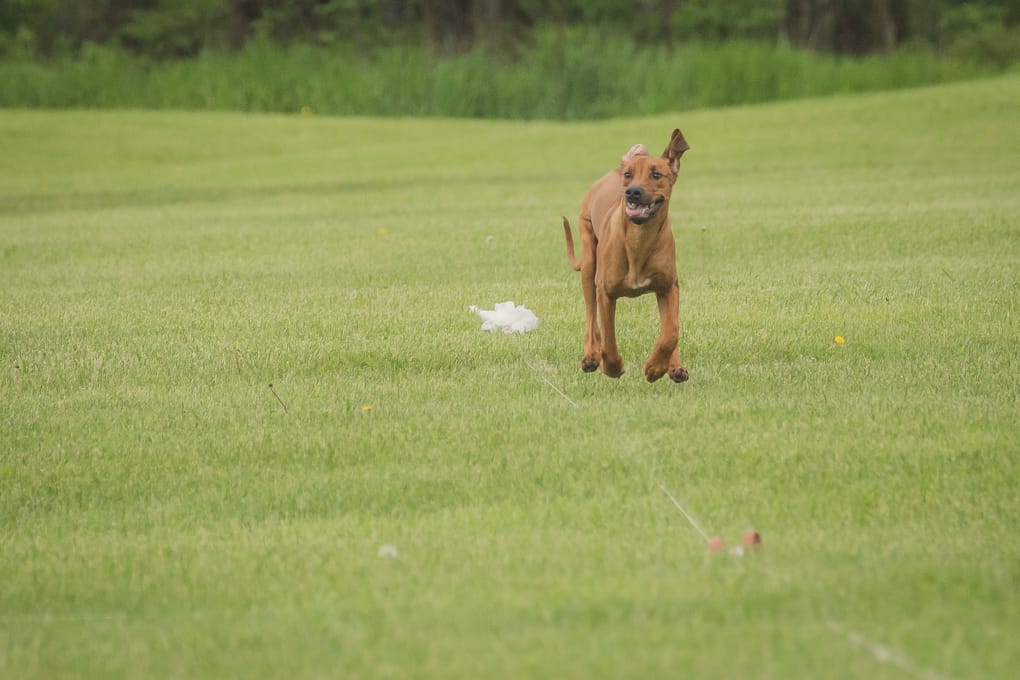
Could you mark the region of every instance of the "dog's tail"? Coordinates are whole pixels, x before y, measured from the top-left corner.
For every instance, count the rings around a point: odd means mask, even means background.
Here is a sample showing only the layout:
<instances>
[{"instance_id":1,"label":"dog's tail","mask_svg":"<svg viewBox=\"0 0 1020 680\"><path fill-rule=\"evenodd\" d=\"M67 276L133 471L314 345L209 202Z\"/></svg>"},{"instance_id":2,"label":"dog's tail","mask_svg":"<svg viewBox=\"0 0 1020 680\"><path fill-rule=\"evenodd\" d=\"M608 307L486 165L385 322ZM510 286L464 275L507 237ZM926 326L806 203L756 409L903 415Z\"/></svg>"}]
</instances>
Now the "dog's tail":
<instances>
[{"instance_id":1,"label":"dog's tail","mask_svg":"<svg viewBox=\"0 0 1020 680\"><path fill-rule=\"evenodd\" d=\"M574 271L580 271L581 267L580 263L576 257L570 224L565 215L563 218L563 224L566 243L566 251L568 260L571 267Z\"/></svg>"}]
</instances>

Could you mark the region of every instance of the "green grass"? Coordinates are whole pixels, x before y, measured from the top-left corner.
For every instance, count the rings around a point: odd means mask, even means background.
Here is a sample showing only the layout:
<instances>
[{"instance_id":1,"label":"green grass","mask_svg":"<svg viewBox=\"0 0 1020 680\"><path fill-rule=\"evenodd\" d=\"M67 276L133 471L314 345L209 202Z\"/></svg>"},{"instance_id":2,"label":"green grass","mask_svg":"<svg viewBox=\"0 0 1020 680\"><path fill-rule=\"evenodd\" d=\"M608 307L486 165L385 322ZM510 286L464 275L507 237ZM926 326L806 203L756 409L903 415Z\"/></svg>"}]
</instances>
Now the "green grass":
<instances>
[{"instance_id":1,"label":"green grass","mask_svg":"<svg viewBox=\"0 0 1020 680\"><path fill-rule=\"evenodd\" d=\"M1006 678L1017 668L1020 486L1020 321L1020 77L1007 77L928 89L582 124L350 119L208 113L0 111L0 591L0 677L669 677ZM678 124L691 144L673 202L681 284L681 350L692 377L688 384L644 383L640 368L657 332L652 298L620 303L620 340L628 371L619 381L580 372L583 308L579 283L564 258L559 215L575 215L587 186L636 140L659 148ZM658 489L659 481L673 490L708 530L733 544L750 525L763 533L764 549L744 558L714 555ZM467 308L511 299L540 315L539 331L524 336L486 335ZM396 559L378 557L387 543L400 551Z\"/></svg>"},{"instance_id":2,"label":"green grass","mask_svg":"<svg viewBox=\"0 0 1020 680\"><path fill-rule=\"evenodd\" d=\"M588 29L536 31L533 42L513 58L480 51L436 59L417 47L384 47L370 54L305 46L286 48L253 42L237 53L209 53L190 60L152 61L106 47L89 46L79 58L40 63L0 62L0 106L233 110L293 113L307 107L321 114L551 119L571 120L658 114L682 110L838 93L893 89L957 80L1002 69L938 55L922 49L904 49L890 55L854 59L820 54L766 43L684 44L671 51L660 47L636 47L629 39Z\"/></svg>"}]
</instances>

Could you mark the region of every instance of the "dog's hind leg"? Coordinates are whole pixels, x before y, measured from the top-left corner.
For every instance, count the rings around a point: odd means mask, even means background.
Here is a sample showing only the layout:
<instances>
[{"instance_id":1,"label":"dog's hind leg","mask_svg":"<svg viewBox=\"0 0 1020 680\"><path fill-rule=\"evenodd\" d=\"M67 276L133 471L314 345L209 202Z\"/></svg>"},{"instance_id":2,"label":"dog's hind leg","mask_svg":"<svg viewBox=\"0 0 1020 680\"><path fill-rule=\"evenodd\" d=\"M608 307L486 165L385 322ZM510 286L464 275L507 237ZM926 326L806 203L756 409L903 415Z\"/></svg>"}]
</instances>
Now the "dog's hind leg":
<instances>
[{"instance_id":1,"label":"dog's hind leg","mask_svg":"<svg viewBox=\"0 0 1020 680\"><path fill-rule=\"evenodd\" d=\"M590 220L583 215L579 221L579 231L582 244L582 256L580 264L581 279L586 311L584 342L584 354L581 364L583 372L591 372L597 370L601 360L601 334L599 329L595 282L595 275L597 266L596 249L597 243Z\"/></svg>"},{"instance_id":2,"label":"dog's hind leg","mask_svg":"<svg viewBox=\"0 0 1020 680\"><path fill-rule=\"evenodd\" d=\"M602 288L597 288L597 304L602 327L602 349L601 353L602 365L602 371L606 376L616 378L622 376L624 372L623 360L617 345L615 330L616 299L612 298Z\"/></svg>"}]
</instances>

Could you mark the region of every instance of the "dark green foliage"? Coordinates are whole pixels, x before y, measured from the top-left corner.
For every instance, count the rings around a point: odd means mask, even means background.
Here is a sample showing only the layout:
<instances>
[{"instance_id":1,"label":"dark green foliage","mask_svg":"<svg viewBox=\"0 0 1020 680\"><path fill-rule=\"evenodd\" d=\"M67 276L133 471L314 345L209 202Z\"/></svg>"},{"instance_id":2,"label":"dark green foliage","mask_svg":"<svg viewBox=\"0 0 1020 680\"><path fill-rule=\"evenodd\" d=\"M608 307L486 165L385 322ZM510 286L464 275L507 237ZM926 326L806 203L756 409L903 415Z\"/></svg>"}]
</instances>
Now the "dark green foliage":
<instances>
[{"instance_id":1,"label":"dark green foliage","mask_svg":"<svg viewBox=\"0 0 1020 680\"><path fill-rule=\"evenodd\" d=\"M223 28L230 13L229 0L161 0L153 10L134 12L121 33L123 42L138 51L159 58L193 56L205 45L217 43L225 39Z\"/></svg>"},{"instance_id":2,"label":"dark green foliage","mask_svg":"<svg viewBox=\"0 0 1020 680\"><path fill-rule=\"evenodd\" d=\"M49 57L78 52L88 43L116 45L159 58L193 56L206 49L236 48L253 39L285 44L351 45L361 52L372 47L417 44L436 54L459 53L480 47L510 54L525 46L535 28L547 24L596 28L642 43L670 47L695 41L751 40L782 41L810 49L847 54L887 51L908 42L923 42L941 49L949 47L958 39L972 42L975 33L993 48L973 51L973 56L999 63L1012 36L1003 30L1020 23L1020 9L1011 0L685 0L558 0L552 3L535 0L83 0L8 0L0 5L0 57Z\"/></svg>"}]
</instances>

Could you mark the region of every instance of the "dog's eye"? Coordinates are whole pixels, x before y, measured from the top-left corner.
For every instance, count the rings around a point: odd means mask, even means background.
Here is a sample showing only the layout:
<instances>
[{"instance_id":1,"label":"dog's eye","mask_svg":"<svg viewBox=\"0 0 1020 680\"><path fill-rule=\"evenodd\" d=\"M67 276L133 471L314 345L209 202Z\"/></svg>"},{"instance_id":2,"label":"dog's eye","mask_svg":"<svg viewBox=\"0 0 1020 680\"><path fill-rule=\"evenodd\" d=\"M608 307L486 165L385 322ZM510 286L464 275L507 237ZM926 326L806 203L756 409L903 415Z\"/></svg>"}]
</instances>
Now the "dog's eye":
<instances>
[{"instance_id":1,"label":"dog's eye","mask_svg":"<svg viewBox=\"0 0 1020 680\"><path fill-rule=\"evenodd\" d=\"M629 171L625 171L623 175L625 179L631 180L633 176L632 172L628 170Z\"/></svg>"},{"instance_id":2,"label":"dog's eye","mask_svg":"<svg viewBox=\"0 0 1020 680\"><path fill-rule=\"evenodd\" d=\"M656 170L652 170L651 175L651 177L655 180L661 179L662 175Z\"/></svg>"}]
</instances>

